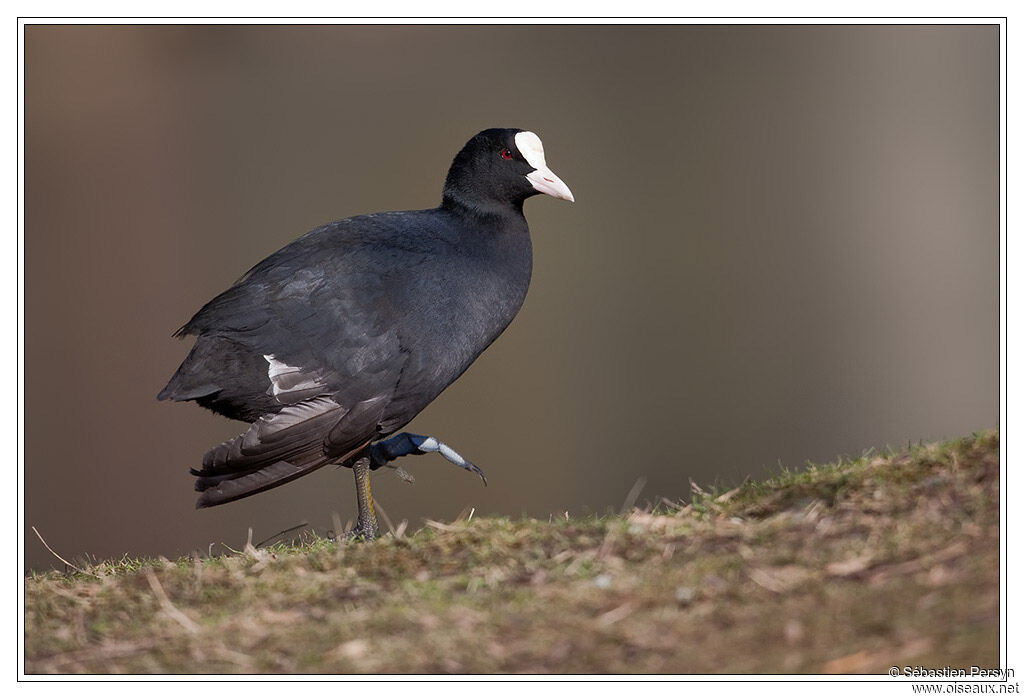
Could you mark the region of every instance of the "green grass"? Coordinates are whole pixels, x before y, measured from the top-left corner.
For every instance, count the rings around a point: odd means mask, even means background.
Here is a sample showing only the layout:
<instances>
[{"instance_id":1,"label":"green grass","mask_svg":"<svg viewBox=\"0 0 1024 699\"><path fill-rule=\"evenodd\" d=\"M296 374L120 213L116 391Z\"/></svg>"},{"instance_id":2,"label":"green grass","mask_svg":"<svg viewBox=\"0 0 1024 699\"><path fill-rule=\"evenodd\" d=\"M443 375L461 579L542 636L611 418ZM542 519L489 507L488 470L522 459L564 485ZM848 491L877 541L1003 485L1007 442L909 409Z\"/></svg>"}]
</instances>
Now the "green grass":
<instances>
[{"instance_id":1,"label":"green grass","mask_svg":"<svg viewBox=\"0 0 1024 699\"><path fill-rule=\"evenodd\" d=\"M26 580L26 671L30 673L638 673L728 673L884 672L891 666L998 666L998 432L988 432L951 442L788 471L723 492L694 490L690 504L663 505L618 516L558 519L475 518L366 543L340 544L317 538L224 556L166 561L131 558L80 566L82 572L34 574Z\"/></svg>"}]
</instances>

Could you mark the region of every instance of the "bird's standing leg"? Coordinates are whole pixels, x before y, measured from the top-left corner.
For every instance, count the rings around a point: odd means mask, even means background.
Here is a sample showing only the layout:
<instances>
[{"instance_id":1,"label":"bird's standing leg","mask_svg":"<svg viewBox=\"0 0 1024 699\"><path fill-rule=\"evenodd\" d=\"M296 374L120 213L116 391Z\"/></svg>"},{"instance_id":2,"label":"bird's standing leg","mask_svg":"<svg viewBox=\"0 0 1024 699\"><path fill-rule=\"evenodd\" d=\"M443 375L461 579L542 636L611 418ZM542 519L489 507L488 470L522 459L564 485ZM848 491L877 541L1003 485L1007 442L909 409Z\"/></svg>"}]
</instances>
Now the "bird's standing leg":
<instances>
[{"instance_id":1,"label":"bird's standing leg","mask_svg":"<svg viewBox=\"0 0 1024 699\"><path fill-rule=\"evenodd\" d=\"M374 470L386 465L395 468L399 467L390 466L389 462L406 455L418 455L434 452L438 452L450 462L464 469L478 474L486 485L487 481L483 471L474 464L457 453L454 449L433 437L408 433L401 433L388 439L378 442L370 447L369 453L371 466Z\"/></svg>"},{"instance_id":2,"label":"bird's standing leg","mask_svg":"<svg viewBox=\"0 0 1024 699\"><path fill-rule=\"evenodd\" d=\"M355 529L346 534L350 538L376 539L379 535L379 529L374 510L370 484L371 461L369 456L363 455L356 459L352 467L355 477L356 485L358 516L358 523Z\"/></svg>"}]
</instances>

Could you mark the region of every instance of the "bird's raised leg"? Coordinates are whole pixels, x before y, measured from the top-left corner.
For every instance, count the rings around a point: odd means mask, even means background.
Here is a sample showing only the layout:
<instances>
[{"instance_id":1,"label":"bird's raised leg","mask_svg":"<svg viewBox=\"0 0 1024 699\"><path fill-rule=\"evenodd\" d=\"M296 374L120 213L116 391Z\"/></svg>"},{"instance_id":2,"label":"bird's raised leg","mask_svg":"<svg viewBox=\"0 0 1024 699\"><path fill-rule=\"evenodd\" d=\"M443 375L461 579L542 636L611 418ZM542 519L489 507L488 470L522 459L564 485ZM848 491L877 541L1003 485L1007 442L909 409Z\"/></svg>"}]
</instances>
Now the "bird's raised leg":
<instances>
[{"instance_id":1,"label":"bird's raised leg","mask_svg":"<svg viewBox=\"0 0 1024 699\"><path fill-rule=\"evenodd\" d=\"M435 452L439 453L452 463L464 469L478 474L486 485L487 481L483 471L474 464L457 453L454 449L433 437L408 433L401 433L388 439L378 442L370 447L370 463L373 470L387 465L392 468L396 468L388 463L402 456L423 454Z\"/></svg>"},{"instance_id":2,"label":"bird's raised leg","mask_svg":"<svg viewBox=\"0 0 1024 699\"><path fill-rule=\"evenodd\" d=\"M370 484L371 458L365 455L357 458L352 467L355 476L357 497L358 521L356 528L346 533L347 538L376 539L379 535L379 529L374 510Z\"/></svg>"}]
</instances>

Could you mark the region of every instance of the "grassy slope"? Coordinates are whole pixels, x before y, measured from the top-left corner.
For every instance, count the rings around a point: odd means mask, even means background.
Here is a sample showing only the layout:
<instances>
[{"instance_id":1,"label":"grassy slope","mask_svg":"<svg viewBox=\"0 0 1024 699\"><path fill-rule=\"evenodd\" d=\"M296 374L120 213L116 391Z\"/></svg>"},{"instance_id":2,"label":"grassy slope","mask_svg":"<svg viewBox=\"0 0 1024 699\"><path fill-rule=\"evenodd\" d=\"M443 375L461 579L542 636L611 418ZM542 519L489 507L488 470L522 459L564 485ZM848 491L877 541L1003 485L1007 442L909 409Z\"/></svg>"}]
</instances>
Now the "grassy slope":
<instances>
[{"instance_id":1,"label":"grassy slope","mask_svg":"<svg viewBox=\"0 0 1024 699\"><path fill-rule=\"evenodd\" d=\"M892 665L998 666L998 433L986 433L949 443L790 472L722 494L695 493L691 504L613 517L543 521L479 518L375 542L337 545L322 539L218 558L108 563L68 576L50 572L26 580L26 671L30 673L117 672L467 672L635 673L884 672Z\"/></svg>"}]
</instances>

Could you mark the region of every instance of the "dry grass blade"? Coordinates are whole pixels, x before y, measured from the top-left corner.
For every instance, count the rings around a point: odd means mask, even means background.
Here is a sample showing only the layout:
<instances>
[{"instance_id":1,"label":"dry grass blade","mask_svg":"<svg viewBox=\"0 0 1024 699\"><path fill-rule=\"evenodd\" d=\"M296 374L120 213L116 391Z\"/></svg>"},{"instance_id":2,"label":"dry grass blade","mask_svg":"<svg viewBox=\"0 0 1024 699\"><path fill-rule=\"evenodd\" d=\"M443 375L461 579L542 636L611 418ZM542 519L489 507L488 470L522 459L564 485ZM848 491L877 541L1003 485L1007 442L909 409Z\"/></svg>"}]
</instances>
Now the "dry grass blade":
<instances>
[{"instance_id":1,"label":"dry grass blade","mask_svg":"<svg viewBox=\"0 0 1024 699\"><path fill-rule=\"evenodd\" d=\"M396 530L392 522L385 509L381 504L379 499L375 499L374 504L376 509L381 516L389 532L394 536Z\"/></svg>"},{"instance_id":2,"label":"dry grass blade","mask_svg":"<svg viewBox=\"0 0 1024 699\"><path fill-rule=\"evenodd\" d=\"M256 555L256 549L253 545L252 541L253 537L253 528L248 526L247 538L246 543L243 550L246 554L252 555Z\"/></svg>"},{"instance_id":3,"label":"dry grass blade","mask_svg":"<svg viewBox=\"0 0 1024 699\"><path fill-rule=\"evenodd\" d=\"M170 600L156 576L151 569L147 568L145 572L146 577L149 584L164 611L175 621L190 633L195 634L199 632L199 626L176 607Z\"/></svg>"},{"instance_id":4,"label":"dry grass blade","mask_svg":"<svg viewBox=\"0 0 1024 699\"><path fill-rule=\"evenodd\" d=\"M620 510L620 514L624 514L633 508L641 492L646 484L646 477L640 476L631 488L626 497Z\"/></svg>"},{"instance_id":5,"label":"dry grass blade","mask_svg":"<svg viewBox=\"0 0 1024 699\"><path fill-rule=\"evenodd\" d=\"M44 546L49 552L62 562L77 572L94 577L98 578L100 577L92 573L88 572L79 568L62 557L53 550L44 539L38 531L35 526L31 526L31 528Z\"/></svg>"},{"instance_id":6,"label":"dry grass blade","mask_svg":"<svg viewBox=\"0 0 1024 699\"><path fill-rule=\"evenodd\" d=\"M259 542L254 546L258 549L284 535L302 528L308 526L308 521L303 521L298 524L280 531L273 535Z\"/></svg>"},{"instance_id":7,"label":"dry grass blade","mask_svg":"<svg viewBox=\"0 0 1024 699\"><path fill-rule=\"evenodd\" d=\"M726 503L736 496L751 479L748 475L739 486L724 493L715 498L715 503Z\"/></svg>"},{"instance_id":8,"label":"dry grass blade","mask_svg":"<svg viewBox=\"0 0 1024 699\"><path fill-rule=\"evenodd\" d=\"M632 602L628 602L607 612L598 617L598 623L603 626L608 626L616 623L628 617L634 610L636 605Z\"/></svg>"}]
</instances>

